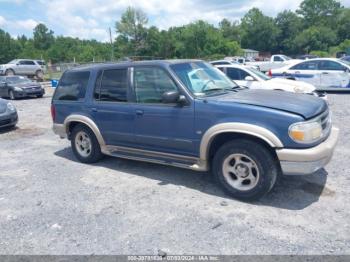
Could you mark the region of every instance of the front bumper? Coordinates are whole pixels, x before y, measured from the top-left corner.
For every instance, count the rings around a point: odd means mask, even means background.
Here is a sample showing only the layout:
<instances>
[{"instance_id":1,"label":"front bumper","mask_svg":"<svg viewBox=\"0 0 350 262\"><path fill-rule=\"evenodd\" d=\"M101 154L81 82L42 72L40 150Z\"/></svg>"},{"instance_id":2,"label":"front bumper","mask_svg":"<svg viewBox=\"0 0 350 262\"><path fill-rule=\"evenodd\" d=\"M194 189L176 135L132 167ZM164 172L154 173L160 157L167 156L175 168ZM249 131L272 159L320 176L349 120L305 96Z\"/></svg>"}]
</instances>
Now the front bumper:
<instances>
[{"instance_id":1,"label":"front bumper","mask_svg":"<svg viewBox=\"0 0 350 262\"><path fill-rule=\"evenodd\" d=\"M33 96L41 96L45 94L45 90L42 88L40 89L25 89L22 91L14 91L14 94L16 98L28 97Z\"/></svg>"},{"instance_id":2,"label":"front bumper","mask_svg":"<svg viewBox=\"0 0 350 262\"><path fill-rule=\"evenodd\" d=\"M302 175L311 174L324 167L331 159L336 145L338 140L339 130L338 128L333 127L329 136L328 139L323 142L317 146L307 149L280 149L276 150L277 155L280 161L282 172L286 175Z\"/></svg>"},{"instance_id":3,"label":"front bumper","mask_svg":"<svg viewBox=\"0 0 350 262\"><path fill-rule=\"evenodd\" d=\"M0 128L8 127L11 126L15 126L17 124L18 120L18 116L17 112L13 112L15 113L4 115L0 115Z\"/></svg>"}]
</instances>

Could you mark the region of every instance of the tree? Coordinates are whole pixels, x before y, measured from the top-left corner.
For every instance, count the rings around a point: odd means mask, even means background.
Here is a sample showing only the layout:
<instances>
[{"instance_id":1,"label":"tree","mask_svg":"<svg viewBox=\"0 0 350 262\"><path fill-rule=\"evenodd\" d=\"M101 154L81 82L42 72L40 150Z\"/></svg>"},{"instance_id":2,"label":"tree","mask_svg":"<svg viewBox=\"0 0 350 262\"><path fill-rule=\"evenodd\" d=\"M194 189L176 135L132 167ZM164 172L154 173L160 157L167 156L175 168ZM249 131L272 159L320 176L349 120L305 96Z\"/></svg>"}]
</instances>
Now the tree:
<instances>
[{"instance_id":1,"label":"tree","mask_svg":"<svg viewBox=\"0 0 350 262\"><path fill-rule=\"evenodd\" d=\"M279 34L279 30L275 23L273 19L269 17L264 15L259 9L255 8L249 10L247 14L243 17L241 21L242 37L242 47L254 49L261 51L272 51L276 50L277 44L277 38Z\"/></svg>"},{"instance_id":2,"label":"tree","mask_svg":"<svg viewBox=\"0 0 350 262\"><path fill-rule=\"evenodd\" d=\"M147 15L141 10L130 7L128 7L125 13L122 14L121 21L116 22L116 32L126 39L130 42L131 48L133 55L139 55L141 50L145 47L146 30L145 26L147 25L148 21Z\"/></svg>"},{"instance_id":3,"label":"tree","mask_svg":"<svg viewBox=\"0 0 350 262\"><path fill-rule=\"evenodd\" d=\"M336 21L336 17L338 16L342 9L342 7L340 3L334 0L305 0L300 4L300 8L295 12L300 15L304 18L305 24L307 27L314 26L322 25L327 26L334 29L337 25Z\"/></svg>"},{"instance_id":4,"label":"tree","mask_svg":"<svg viewBox=\"0 0 350 262\"><path fill-rule=\"evenodd\" d=\"M219 24L219 28L224 38L229 39L227 40L239 42L241 41L241 31L239 26L237 22L233 22L231 23L228 19L224 18Z\"/></svg>"},{"instance_id":5,"label":"tree","mask_svg":"<svg viewBox=\"0 0 350 262\"><path fill-rule=\"evenodd\" d=\"M15 40L11 38L10 34L0 29L0 64L10 62L8 61L12 60L17 57L19 53L21 50L19 43Z\"/></svg>"},{"instance_id":6,"label":"tree","mask_svg":"<svg viewBox=\"0 0 350 262\"><path fill-rule=\"evenodd\" d=\"M276 16L275 22L279 30L279 34L277 38L278 51L281 52L288 54L295 54L297 51L294 44L294 40L298 33L301 31L302 27L302 19L295 14L294 12L288 11L283 11Z\"/></svg>"},{"instance_id":7,"label":"tree","mask_svg":"<svg viewBox=\"0 0 350 262\"><path fill-rule=\"evenodd\" d=\"M350 8L345 8L340 14L338 17L337 25L338 29L337 27L338 38L339 42L341 42L347 39L350 39Z\"/></svg>"},{"instance_id":8,"label":"tree","mask_svg":"<svg viewBox=\"0 0 350 262\"><path fill-rule=\"evenodd\" d=\"M295 40L295 44L298 48L300 52L304 52L308 53L311 51L328 51L328 48L336 43L336 34L332 29L325 27L317 27L313 26L303 31L297 36Z\"/></svg>"},{"instance_id":9,"label":"tree","mask_svg":"<svg viewBox=\"0 0 350 262\"><path fill-rule=\"evenodd\" d=\"M34 47L40 50L46 50L50 48L54 41L54 33L53 31L48 29L45 25L40 23L34 29L34 34L33 32L34 38Z\"/></svg>"}]
</instances>

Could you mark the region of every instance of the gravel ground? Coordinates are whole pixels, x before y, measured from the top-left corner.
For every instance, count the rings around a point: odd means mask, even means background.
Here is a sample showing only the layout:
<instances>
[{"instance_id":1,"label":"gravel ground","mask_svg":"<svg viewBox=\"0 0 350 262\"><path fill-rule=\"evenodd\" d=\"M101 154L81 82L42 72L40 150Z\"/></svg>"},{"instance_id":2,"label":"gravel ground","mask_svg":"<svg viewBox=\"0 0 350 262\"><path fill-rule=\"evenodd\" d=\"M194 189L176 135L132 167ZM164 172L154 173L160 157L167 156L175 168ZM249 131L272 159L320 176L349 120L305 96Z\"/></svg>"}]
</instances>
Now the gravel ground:
<instances>
[{"instance_id":1,"label":"gravel ground","mask_svg":"<svg viewBox=\"0 0 350 262\"><path fill-rule=\"evenodd\" d=\"M326 169L312 175L303 177L287 177L281 180L272 192L262 200L253 204L243 203L229 198L213 183L209 174L152 164L107 157L98 164L86 165L77 162L73 155L68 141L59 139L51 130L50 108L50 94L42 99L19 100L14 102L18 109L20 121L16 130L0 131L0 254L144 254L155 255L164 252L168 254L344 254L350 254L349 200L350 196L350 112L349 95L329 95L334 124L341 128L340 140L333 159Z\"/></svg>"}]
</instances>

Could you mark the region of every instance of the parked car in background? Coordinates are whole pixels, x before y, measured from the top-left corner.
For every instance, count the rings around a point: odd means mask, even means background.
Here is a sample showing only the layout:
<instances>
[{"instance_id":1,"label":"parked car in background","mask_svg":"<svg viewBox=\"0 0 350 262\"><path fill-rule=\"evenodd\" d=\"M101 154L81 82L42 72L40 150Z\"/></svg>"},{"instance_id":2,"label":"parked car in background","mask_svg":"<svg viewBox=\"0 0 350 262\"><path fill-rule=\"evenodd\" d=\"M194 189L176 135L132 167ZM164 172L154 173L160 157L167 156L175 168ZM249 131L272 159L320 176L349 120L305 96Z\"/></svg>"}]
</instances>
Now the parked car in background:
<instances>
[{"instance_id":1,"label":"parked car in background","mask_svg":"<svg viewBox=\"0 0 350 262\"><path fill-rule=\"evenodd\" d=\"M231 60L217 60L213 61L208 62L214 66L225 65L232 65L239 64L238 62Z\"/></svg>"},{"instance_id":2,"label":"parked car in background","mask_svg":"<svg viewBox=\"0 0 350 262\"><path fill-rule=\"evenodd\" d=\"M8 101L0 98L0 128L9 127L13 127L17 124L18 120L18 116L17 111L14 105Z\"/></svg>"},{"instance_id":3,"label":"parked car in background","mask_svg":"<svg viewBox=\"0 0 350 262\"><path fill-rule=\"evenodd\" d=\"M320 58L318 59L311 59L306 61L298 62L293 63L278 69L274 69L269 71L269 76L274 77L278 77L291 78L297 80L304 81L314 85L317 89L328 90L334 90L335 88L338 90L345 89L349 90L350 86L350 63L344 60L337 59L333 58Z\"/></svg>"},{"instance_id":4,"label":"parked car in background","mask_svg":"<svg viewBox=\"0 0 350 262\"><path fill-rule=\"evenodd\" d=\"M270 61L249 62L245 62L245 65L251 66L255 66L259 67L259 70L263 72L268 72L269 70L283 67L286 65L293 63L296 61L302 61L300 60L293 59L285 55L273 55L270 59Z\"/></svg>"},{"instance_id":5,"label":"parked car in background","mask_svg":"<svg viewBox=\"0 0 350 262\"><path fill-rule=\"evenodd\" d=\"M37 60L23 59L15 59L6 64L0 65L0 75L4 75L8 76L19 75L34 77L34 76L38 78L39 79L43 79L45 71L45 67L43 67Z\"/></svg>"},{"instance_id":6,"label":"parked car in background","mask_svg":"<svg viewBox=\"0 0 350 262\"><path fill-rule=\"evenodd\" d=\"M315 55L311 55L307 54L309 55L302 55L298 56L298 59L303 60L307 60L312 59L319 58L319 57Z\"/></svg>"},{"instance_id":7,"label":"parked car in background","mask_svg":"<svg viewBox=\"0 0 350 262\"><path fill-rule=\"evenodd\" d=\"M350 56L345 56L340 59L340 60L350 63Z\"/></svg>"},{"instance_id":8,"label":"parked car in background","mask_svg":"<svg viewBox=\"0 0 350 262\"><path fill-rule=\"evenodd\" d=\"M316 92L316 88L312 85L308 83L286 79L280 78L272 78L261 72L253 68L247 66L235 65L221 65L216 67L226 74L229 78L239 85L245 87L252 89L257 89L278 90L291 92L298 93L310 94L321 97L325 98L325 95Z\"/></svg>"},{"instance_id":9,"label":"parked car in background","mask_svg":"<svg viewBox=\"0 0 350 262\"><path fill-rule=\"evenodd\" d=\"M45 91L39 83L34 82L26 77L24 76L0 76L0 97L4 97L9 98L12 100L19 98L30 97L35 97L42 98L45 93Z\"/></svg>"},{"instance_id":10,"label":"parked car in background","mask_svg":"<svg viewBox=\"0 0 350 262\"><path fill-rule=\"evenodd\" d=\"M338 137L338 129L332 126L328 104L323 100L313 96L275 91L242 89L218 70L209 64L199 60L169 60L165 61L130 62L115 64L99 64L67 70L61 78L53 96L51 109L54 132L62 138L70 138L72 149L77 159L84 163L98 162L104 154L124 158L175 166L198 171L211 171L220 185L232 196L244 200L253 200L261 197L273 188L278 176L283 174L296 175L310 174L325 166L331 159Z\"/></svg>"}]
</instances>

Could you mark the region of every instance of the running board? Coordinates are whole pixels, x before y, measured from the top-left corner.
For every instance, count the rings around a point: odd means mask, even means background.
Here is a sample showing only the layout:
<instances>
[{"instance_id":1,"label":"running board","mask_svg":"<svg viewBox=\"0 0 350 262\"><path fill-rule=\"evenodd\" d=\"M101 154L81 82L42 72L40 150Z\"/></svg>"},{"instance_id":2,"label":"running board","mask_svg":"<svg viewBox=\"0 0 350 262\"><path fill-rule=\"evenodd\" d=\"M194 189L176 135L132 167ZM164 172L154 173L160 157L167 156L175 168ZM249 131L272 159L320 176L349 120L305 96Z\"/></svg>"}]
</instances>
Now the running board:
<instances>
[{"instance_id":1,"label":"running board","mask_svg":"<svg viewBox=\"0 0 350 262\"><path fill-rule=\"evenodd\" d=\"M147 162L165 165L188 169L199 171L206 171L208 170L206 161L201 161L199 158L173 154L153 151L143 150L139 149L116 146L106 146L102 153L104 153L111 156L128 159L139 161Z\"/></svg>"}]
</instances>

